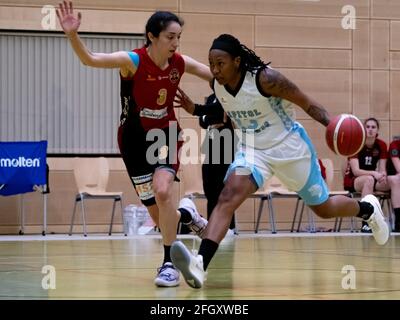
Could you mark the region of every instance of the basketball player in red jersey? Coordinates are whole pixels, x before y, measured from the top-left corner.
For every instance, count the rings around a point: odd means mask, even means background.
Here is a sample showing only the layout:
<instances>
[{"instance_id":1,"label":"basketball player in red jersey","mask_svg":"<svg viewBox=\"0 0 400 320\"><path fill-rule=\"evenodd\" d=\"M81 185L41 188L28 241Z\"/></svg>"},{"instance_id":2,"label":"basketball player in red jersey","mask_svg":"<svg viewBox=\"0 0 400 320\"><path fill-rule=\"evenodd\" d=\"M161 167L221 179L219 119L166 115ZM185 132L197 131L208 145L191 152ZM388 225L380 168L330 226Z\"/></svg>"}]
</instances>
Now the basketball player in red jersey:
<instances>
[{"instance_id":1,"label":"basketball player in red jersey","mask_svg":"<svg viewBox=\"0 0 400 320\"><path fill-rule=\"evenodd\" d=\"M387 178L386 165L388 156L387 149L387 144L382 140L377 138L379 129L379 123L377 119L371 117L365 120L364 123L367 135L365 144L359 153L349 158L348 168L345 173L344 182L344 189L353 192L355 191L360 192L362 197L375 191L387 191L390 189ZM371 232L369 227L364 221L361 230L363 232Z\"/></svg>"},{"instance_id":2,"label":"basketball player in red jersey","mask_svg":"<svg viewBox=\"0 0 400 320\"><path fill-rule=\"evenodd\" d=\"M79 37L78 32L81 20L81 14L74 15L72 1L65 1L58 6L57 14L60 24L77 56L87 66L103 68L119 68L121 77L121 100L123 107L118 135L119 145L127 170L142 203L147 207L152 218L160 228L164 246L164 261L157 274L154 284L163 287L179 286L179 273L171 263L170 246L176 238L177 226L179 219L200 236L206 225L206 220L199 216L195 206L187 205L177 211L172 198L172 187L179 165L178 153L182 142L178 139L180 131L173 108L173 102L179 82L184 72L193 74L207 81L211 80L212 76L208 67L187 56L180 55L177 51L182 30L183 21L173 13L160 11L153 14L146 23L146 46L129 52L123 51L108 53L94 53L89 51ZM155 142L146 140L156 140L161 148L154 149Z\"/></svg>"}]
</instances>

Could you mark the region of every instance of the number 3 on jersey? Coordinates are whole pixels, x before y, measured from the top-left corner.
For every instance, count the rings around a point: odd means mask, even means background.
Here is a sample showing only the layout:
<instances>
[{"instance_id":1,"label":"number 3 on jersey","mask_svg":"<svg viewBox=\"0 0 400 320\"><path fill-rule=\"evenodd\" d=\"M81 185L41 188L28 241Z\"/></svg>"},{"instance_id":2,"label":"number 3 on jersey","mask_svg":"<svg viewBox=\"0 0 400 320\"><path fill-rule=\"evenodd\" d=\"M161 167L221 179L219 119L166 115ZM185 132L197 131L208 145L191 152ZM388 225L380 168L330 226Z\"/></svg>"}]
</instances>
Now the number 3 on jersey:
<instances>
[{"instance_id":1,"label":"number 3 on jersey","mask_svg":"<svg viewBox=\"0 0 400 320\"><path fill-rule=\"evenodd\" d=\"M159 90L158 94L159 94L157 99L157 103L158 105L162 105L165 104L167 97L167 89L163 88Z\"/></svg>"}]
</instances>

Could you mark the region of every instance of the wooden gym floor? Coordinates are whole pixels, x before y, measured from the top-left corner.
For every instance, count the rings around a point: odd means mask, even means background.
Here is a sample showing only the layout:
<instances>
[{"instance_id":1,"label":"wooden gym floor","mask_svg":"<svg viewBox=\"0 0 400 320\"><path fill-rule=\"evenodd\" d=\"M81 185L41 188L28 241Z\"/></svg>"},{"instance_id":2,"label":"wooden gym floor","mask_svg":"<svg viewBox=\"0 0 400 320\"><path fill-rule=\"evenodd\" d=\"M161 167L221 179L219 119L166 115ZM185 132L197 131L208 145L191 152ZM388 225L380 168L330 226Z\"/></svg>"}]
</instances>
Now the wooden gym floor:
<instances>
[{"instance_id":1,"label":"wooden gym floor","mask_svg":"<svg viewBox=\"0 0 400 320\"><path fill-rule=\"evenodd\" d=\"M166 299L250 299L341 299L400 299L400 236L392 235L388 243L381 248L374 241L371 235L359 234L288 234L280 233L276 235L264 234L242 234L224 239L216 256L208 269L208 278L203 289L191 289L183 280L178 288L156 288L153 283L156 271L162 259L162 243L159 235L134 236L126 238L122 236L98 236L90 235L86 238L80 235L66 236L61 235L0 237L0 299L139 299L143 300ZM199 240L192 236L179 236L190 249L199 247ZM341 283L348 284L355 284L355 288L343 288ZM356 276L350 280L346 277L351 274ZM349 273L349 264L354 273Z\"/></svg>"}]
</instances>

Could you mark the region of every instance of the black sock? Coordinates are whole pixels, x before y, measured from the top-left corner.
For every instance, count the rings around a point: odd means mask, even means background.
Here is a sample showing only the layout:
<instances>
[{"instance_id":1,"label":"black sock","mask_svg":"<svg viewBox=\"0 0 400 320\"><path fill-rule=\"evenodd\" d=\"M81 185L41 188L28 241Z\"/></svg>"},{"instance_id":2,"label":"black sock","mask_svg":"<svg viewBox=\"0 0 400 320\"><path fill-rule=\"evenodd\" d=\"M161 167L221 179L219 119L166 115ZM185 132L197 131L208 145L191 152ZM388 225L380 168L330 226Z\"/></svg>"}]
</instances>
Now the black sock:
<instances>
[{"instance_id":1,"label":"black sock","mask_svg":"<svg viewBox=\"0 0 400 320\"><path fill-rule=\"evenodd\" d=\"M218 248L219 244L209 239L203 239L200 246L198 254L203 256L203 263L204 271L206 270L212 258L215 254Z\"/></svg>"},{"instance_id":2,"label":"black sock","mask_svg":"<svg viewBox=\"0 0 400 320\"><path fill-rule=\"evenodd\" d=\"M189 211L183 208L179 208L178 210L181 214L180 222L184 223L185 224L190 224L188 223L192 222L192 216Z\"/></svg>"},{"instance_id":3,"label":"black sock","mask_svg":"<svg viewBox=\"0 0 400 320\"><path fill-rule=\"evenodd\" d=\"M233 214L229 228L230 229L235 229L236 228L235 221L235 217Z\"/></svg>"},{"instance_id":4,"label":"black sock","mask_svg":"<svg viewBox=\"0 0 400 320\"><path fill-rule=\"evenodd\" d=\"M372 215L374 211L374 207L370 204L371 203L358 201L358 202L360 209L359 214L358 212L357 217L359 217L363 219L364 220L368 220L371 215Z\"/></svg>"},{"instance_id":5,"label":"black sock","mask_svg":"<svg viewBox=\"0 0 400 320\"><path fill-rule=\"evenodd\" d=\"M171 246L168 246L164 245L164 259L163 264L167 262L173 262L171 261L170 252Z\"/></svg>"},{"instance_id":6,"label":"black sock","mask_svg":"<svg viewBox=\"0 0 400 320\"><path fill-rule=\"evenodd\" d=\"M395 216L395 228L396 230L400 229L400 208L393 208Z\"/></svg>"}]
</instances>

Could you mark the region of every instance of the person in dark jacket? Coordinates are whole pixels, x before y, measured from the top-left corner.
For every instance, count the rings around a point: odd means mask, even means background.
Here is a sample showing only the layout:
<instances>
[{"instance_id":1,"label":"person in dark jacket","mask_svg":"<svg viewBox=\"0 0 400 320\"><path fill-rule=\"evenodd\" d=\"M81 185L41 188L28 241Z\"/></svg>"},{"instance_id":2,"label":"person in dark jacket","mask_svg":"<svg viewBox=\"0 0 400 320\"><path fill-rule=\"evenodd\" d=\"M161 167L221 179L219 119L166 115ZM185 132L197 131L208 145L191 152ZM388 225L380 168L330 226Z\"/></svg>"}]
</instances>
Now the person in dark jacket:
<instances>
[{"instance_id":1,"label":"person in dark jacket","mask_svg":"<svg viewBox=\"0 0 400 320\"><path fill-rule=\"evenodd\" d=\"M202 165L202 176L204 193L207 199L207 218L210 219L211 214L218 201L218 198L224 186L224 179L229 166L233 160L235 149L235 137L233 127L230 119L225 116L221 105L214 94L207 97L204 105L195 104L194 115L199 116L199 124L202 128L208 130L202 146L202 151L206 156L204 163ZM235 218L233 215L229 228L231 233L236 233Z\"/></svg>"}]
</instances>

